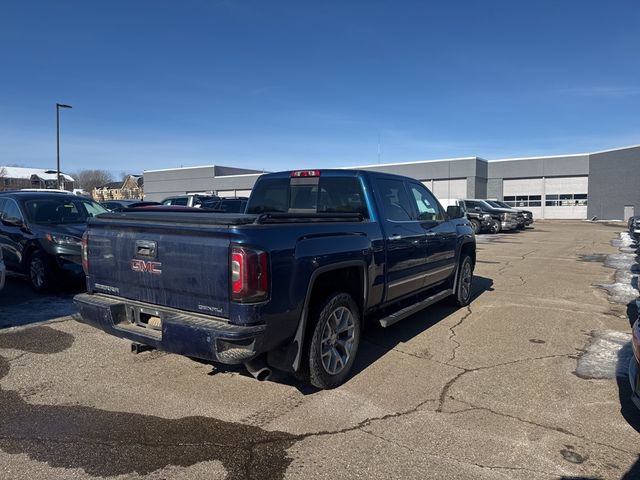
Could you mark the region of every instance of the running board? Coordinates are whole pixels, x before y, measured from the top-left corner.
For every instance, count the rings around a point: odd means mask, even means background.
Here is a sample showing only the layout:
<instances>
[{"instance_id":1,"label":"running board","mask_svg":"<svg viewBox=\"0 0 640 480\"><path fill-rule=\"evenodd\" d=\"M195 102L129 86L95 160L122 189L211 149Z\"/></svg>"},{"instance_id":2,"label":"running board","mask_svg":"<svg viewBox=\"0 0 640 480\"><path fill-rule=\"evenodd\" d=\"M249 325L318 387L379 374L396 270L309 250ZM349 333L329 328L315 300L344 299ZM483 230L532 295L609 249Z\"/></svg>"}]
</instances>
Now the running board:
<instances>
[{"instance_id":1,"label":"running board","mask_svg":"<svg viewBox=\"0 0 640 480\"><path fill-rule=\"evenodd\" d=\"M379 320L380 325L385 328L390 326L421 310L426 308L443 299L453 294L453 289L447 289L424 299L414 304L397 311Z\"/></svg>"}]
</instances>

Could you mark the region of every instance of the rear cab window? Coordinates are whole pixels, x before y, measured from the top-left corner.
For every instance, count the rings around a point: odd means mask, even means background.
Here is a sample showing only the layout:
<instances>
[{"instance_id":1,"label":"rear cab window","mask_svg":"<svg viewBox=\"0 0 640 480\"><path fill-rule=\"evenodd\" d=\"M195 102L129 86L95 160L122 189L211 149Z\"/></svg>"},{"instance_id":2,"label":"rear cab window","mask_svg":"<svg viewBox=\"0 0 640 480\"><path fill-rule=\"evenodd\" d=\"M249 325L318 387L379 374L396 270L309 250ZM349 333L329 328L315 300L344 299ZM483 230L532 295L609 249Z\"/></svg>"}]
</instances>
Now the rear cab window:
<instances>
[{"instance_id":1,"label":"rear cab window","mask_svg":"<svg viewBox=\"0 0 640 480\"><path fill-rule=\"evenodd\" d=\"M286 178L278 177L261 179L256 185L253 190L247 206L247 213L251 214L272 213L359 213L365 218L369 218L362 189L358 178L354 176L321 175L316 177L300 177Z\"/></svg>"}]
</instances>

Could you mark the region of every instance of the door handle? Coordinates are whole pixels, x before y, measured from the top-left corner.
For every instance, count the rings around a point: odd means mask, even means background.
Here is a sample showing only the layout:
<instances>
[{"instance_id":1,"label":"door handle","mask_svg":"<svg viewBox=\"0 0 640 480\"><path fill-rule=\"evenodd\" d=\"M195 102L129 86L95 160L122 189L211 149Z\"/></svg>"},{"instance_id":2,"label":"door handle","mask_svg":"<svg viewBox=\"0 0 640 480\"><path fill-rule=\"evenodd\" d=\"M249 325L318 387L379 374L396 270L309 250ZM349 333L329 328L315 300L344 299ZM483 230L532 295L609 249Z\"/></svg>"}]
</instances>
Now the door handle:
<instances>
[{"instance_id":1,"label":"door handle","mask_svg":"<svg viewBox=\"0 0 640 480\"><path fill-rule=\"evenodd\" d=\"M431 232L427 232L426 235L427 238L435 238L437 235L437 233Z\"/></svg>"},{"instance_id":2,"label":"door handle","mask_svg":"<svg viewBox=\"0 0 640 480\"><path fill-rule=\"evenodd\" d=\"M402 238L403 237L399 234L392 234L394 235L390 235L389 239L390 241L401 240Z\"/></svg>"}]
</instances>

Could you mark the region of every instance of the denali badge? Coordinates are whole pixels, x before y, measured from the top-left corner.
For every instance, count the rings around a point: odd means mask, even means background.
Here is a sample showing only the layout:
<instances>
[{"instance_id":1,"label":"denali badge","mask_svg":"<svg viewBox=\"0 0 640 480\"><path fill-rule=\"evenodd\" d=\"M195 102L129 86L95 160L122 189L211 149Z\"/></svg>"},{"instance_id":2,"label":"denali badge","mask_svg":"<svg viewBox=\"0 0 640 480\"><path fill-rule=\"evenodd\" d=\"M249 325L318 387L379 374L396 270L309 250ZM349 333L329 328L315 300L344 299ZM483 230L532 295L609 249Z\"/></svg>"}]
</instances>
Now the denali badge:
<instances>
[{"instance_id":1,"label":"denali badge","mask_svg":"<svg viewBox=\"0 0 640 480\"><path fill-rule=\"evenodd\" d=\"M94 289L117 295L119 294L119 288L105 285L99 283L95 283L94 285Z\"/></svg>"},{"instance_id":2,"label":"denali badge","mask_svg":"<svg viewBox=\"0 0 640 480\"><path fill-rule=\"evenodd\" d=\"M161 266L161 262L149 261L138 259L133 259L130 261L131 269L136 272L158 274L162 274Z\"/></svg>"}]
</instances>

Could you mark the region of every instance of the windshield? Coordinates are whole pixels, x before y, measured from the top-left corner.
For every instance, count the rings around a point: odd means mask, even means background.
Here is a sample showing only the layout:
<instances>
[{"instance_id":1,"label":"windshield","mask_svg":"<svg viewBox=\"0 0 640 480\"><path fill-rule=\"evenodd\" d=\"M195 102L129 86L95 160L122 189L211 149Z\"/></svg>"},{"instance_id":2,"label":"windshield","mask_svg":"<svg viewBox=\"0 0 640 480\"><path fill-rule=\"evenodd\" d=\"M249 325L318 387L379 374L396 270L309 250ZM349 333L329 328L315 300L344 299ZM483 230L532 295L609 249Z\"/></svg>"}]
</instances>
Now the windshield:
<instances>
[{"instance_id":1,"label":"windshield","mask_svg":"<svg viewBox=\"0 0 640 480\"><path fill-rule=\"evenodd\" d=\"M49 197L43 198L36 198L24 201L23 204L27 216L30 221L37 224L60 224L85 223L88 218L107 212L105 208L97 203L87 199L70 197L61 195L60 198Z\"/></svg>"},{"instance_id":2,"label":"windshield","mask_svg":"<svg viewBox=\"0 0 640 480\"><path fill-rule=\"evenodd\" d=\"M503 205L499 204L498 202L494 201L487 200L486 203L488 203L490 206L498 208L504 208ZM506 207L509 208L511 207Z\"/></svg>"}]
</instances>

